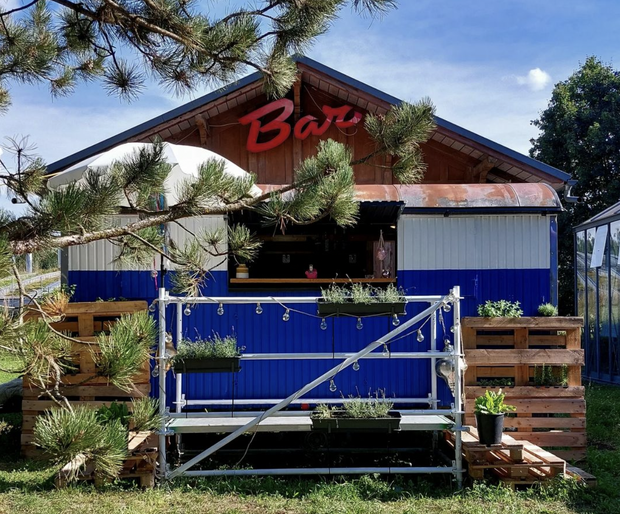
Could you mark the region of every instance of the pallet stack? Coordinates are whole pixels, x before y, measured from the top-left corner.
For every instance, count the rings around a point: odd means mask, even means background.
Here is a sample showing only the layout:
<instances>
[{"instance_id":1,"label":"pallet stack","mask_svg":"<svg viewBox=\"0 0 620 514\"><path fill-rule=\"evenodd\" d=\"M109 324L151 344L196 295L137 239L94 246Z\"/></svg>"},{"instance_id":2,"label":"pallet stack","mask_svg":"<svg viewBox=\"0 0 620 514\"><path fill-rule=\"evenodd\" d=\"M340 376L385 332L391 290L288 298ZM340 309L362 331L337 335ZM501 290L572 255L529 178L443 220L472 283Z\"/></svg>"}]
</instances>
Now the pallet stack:
<instances>
[{"instance_id":1,"label":"pallet stack","mask_svg":"<svg viewBox=\"0 0 620 514\"><path fill-rule=\"evenodd\" d=\"M586 457L586 418L585 391L581 384L581 368L584 363L584 353L581 347L581 330L584 318L564 317L482 318L463 318L463 343L468 367L465 377L466 411L465 424L476 425L473 411L475 398L489 389L498 390L500 386L489 386L489 381L511 381L512 386L501 386L508 404L516 406L516 414L505 417L505 426L513 439L528 442L546 449L565 460L578 461ZM536 386L534 381L535 367L544 365L549 366L567 366L567 385L554 387Z\"/></svg>"},{"instance_id":2,"label":"pallet stack","mask_svg":"<svg viewBox=\"0 0 620 514\"><path fill-rule=\"evenodd\" d=\"M146 310L148 306L145 301L131 301L127 302L104 302L68 303L64 320L52 325L56 330L65 332L77 339L91 344L73 343L74 364L77 368L76 373L63 376L60 392L75 406L85 404L93 408L98 408L103 405L109 405L112 401L129 402L134 398L149 396L150 389L149 362L146 363L141 373L135 377L133 390L128 392L108 384L106 377L97 376L93 353L97 353L96 333L107 332L112 324L123 314ZM21 443L22 455L33 459L42 456L40 450L33 445L33 431L37 416L58 405L42 395L42 391L27 377L24 376L23 419ZM36 317L36 313L29 313L28 317Z\"/></svg>"}]
</instances>

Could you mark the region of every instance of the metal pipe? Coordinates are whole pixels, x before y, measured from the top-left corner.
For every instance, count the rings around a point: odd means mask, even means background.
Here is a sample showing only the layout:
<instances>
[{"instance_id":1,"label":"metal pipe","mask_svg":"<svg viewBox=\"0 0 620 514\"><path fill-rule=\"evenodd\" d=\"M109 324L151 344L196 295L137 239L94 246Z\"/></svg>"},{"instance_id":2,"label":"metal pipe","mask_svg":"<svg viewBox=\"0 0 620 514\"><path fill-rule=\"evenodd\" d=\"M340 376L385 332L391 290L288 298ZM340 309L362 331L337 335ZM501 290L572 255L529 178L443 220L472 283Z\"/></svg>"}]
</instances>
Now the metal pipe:
<instances>
[{"instance_id":1,"label":"metal pipe","mask_svg":"<svg viewBox=\"0 0 620 514\"><path fill-rule=\"evenodd\" d=\"M455 473L453 467L354 467L328 468L285 468L263 469L218 470L185 471L184 475L197 477L214 476L255 476L278 475L313 475L317 474L324 475L365 474L377 473L384 474L420 474L424 473L441 474Z\"/></svg>"},{"instance_id":2,"label":"metal pipe","mask_svg":"<svg viewBox=\"0 0 620 514\"><path fill-rule=\"evenodd\" d=\"M347 403L353 399L347 398L337 398L319 399L309 398L292 401L290 405L315 404L338 404ZM195 399L191 400L186 400L185 405L189 406L194 405L227 405L233 402L229 399ZM283 399L235 399L234 405L241 405L277 404ZM387 400L396 404L415 403L430 404L432 400L428 398L388 398ZM355 400L360 400L356 397ZM443 411L447 413L450 411ZM365 400L363 397L361 400Z\"/></svg>"},{"instance_id":3,"label":"metal pipe","mask_svg":"<svg viewBox=\"0 0 620 514\"><path fill-rule=\"evenodd\" d=\"M255 418L229 435L218 442L172 472L169 476L171 479L183 473L188 469L249 430L256 425L273 414L288 406L291 402L297 399L327 380L328 380L347 367L351 365L358 359L378 348L436 310L441 303L431 304L431 306L382 337L368 345L358 353L348 358L319 377L306 385L288 397L278 404L272 407L262 415Z\"/></svg>"},{"instance_id":4,"label":"metal pipe","mask_svg":"<svg viewBox=\"0 0 620 514\"><path fill-rule=\"evenodd\" d=\"M159 300L158 310L159 316L158 322L159 322L158 361L156 364L158 367L159 403L159 414L161 418L161 422L158 439L159 443L159 472L162 477L166 475L166 470L167 466L166 459L166 365L166 316L165 312L166 308L166 291L163 285L159 290L158 300ZM163 275L161 279L163 282Z\"/></svg>"},{"instance_id":5,"label":"metal pipe","mask_svg":"<svg viewBox=\"0 0 620 514\"><path fill-rule=\"evenodd\" d=\"M255 361L260 360L320 360L347 359L356 354L351 352L345 353L265 353L243 354L240 357L241 360ZM428 352L390 352L387 356L380 352L372 353L366 355L359 359L427 359L432 356L444 358L446 353L434 351L436 352L426 351Z\"/></svg>"},{"instance_id":6,"label":"metal pipe","mask_svg":"<svg viewBox=\"0 0 620 514\"><path fill-rule=\"evenodd\" d=\"M175 408L176 412L181 412L183 407L182 400L182 376L181 372L176 374L175 393ZM177 304L176 313L176 340L177 348L182 339L183 306L182 304Z\"/></svg>"},{"instance_id":7,"label":"metal pipe","mask_svg":"<svg viewBox=\"0 0 620 514\"><path fill-rule=\"evenodd\" d=\"M315 303L322 297L314 297L310 296L300 297L276 297L272 296L260 297L236 297L232 296L218 297L180 297L168 296L167 303L196 304L202 303L223 304L245 304L268 303L280 304L281 303L297 303L310 304ZM407 302L420 302L435 303L443 300L445 296L437 295L432 296L403 296Z\"/></svg>"},{"instance_id":8,"label":"metal pipe","mask_svg":"<svg viewBox=\"0 0 620 514\"><path fill-rule=\"evenodd\" d=\"M170 413L170 418L221 418L249 417L260 416L265 411L221 411L217 412L183 412L178 414L174 413ZM454 414L455 410L441 409L396 409L403 415L439 415L446 416ZM275 413L270 417L308 417L312 413L309 411L285 411ZM188 399L188 402L193 401Z\"/></svg>"},{"instance_id":9,"label":"metal pipe","mask_svg":"<svg viewBox=\"0 0 620 514\"><path fill-rule=\"evenodd\" d=\"M454 341L455 390L454 418L455 420L455 472L458 489L462 489L463 485L462 441L462 416L461 411L463 410L461 364L462 349L461 330L460 286L453 286L452 293L454 299L453 303Z\"/></svg>"},{"instance_id":10,"label":"metal pipe","mask_svg":"<svg viewBox=\"0 0 620 514\"><path fill-rule=\"evenodd\" d=\"M430 361L431 369L431 396L433 401L432 406L436 409L438 405L438 378L435 371L435 368L437 360L433 357ZM436 312L432 312L430 323L431 344L430 348L431 352L430 353L437 351L437 317Z\"/></svg>"}]
</instances>

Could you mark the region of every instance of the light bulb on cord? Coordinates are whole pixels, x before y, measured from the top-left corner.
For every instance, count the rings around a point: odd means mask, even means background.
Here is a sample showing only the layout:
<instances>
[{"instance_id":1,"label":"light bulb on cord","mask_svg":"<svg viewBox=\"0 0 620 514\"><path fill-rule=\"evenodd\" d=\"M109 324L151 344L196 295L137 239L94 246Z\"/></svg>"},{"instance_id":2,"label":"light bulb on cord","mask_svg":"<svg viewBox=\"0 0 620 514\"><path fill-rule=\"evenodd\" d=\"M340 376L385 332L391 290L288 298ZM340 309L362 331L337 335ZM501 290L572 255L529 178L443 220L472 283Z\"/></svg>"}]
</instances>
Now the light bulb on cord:
<instances>
[{"instance_id":1,"label":"light bulb on cord","mask_svg":"<svg viewBox=\"0 0 620 514\"><path fill-rule=\"evenodd\" d=\"M361 317L358 317L356 327L358 330L362 330L363 329L363 325Z\"/></svg>"},{"instance_id":2,"label":"light bulb on cord","mask_svg":"<svg viewBox=\"0 0 620 514\"><path fill-rule=\"evenodd\" d=\"M325 319L323 318L321 321L320 326L321 330L327 330L327 324Z\"/></svg>"},{"instance_id":3,"label":"light bulb on cord","mask_svg":"<svg viewBox=\"0 0 620 514\"><path fill-rule=\"evenodd\" d=\"M154 269L151 272L151 277L153 278L157 278L158 274L158 271Z\"/></svg>"},{"instance_id":4,"label":"light bulb on cord","mask_svg":"<svg viewBox=\"0 0 620 514\"><path fill-rule=\"evenodd\" d=\"M383 346L383 350L382 355L385 357L389 356L389 350L387 344L384 344Z\"/></svg>"},{"instance_id":5,"label":"light bulb on cord","mask_svg":"<svg viewBox=\"0 0 620 514\"><path fill-rule=\"evenodd\" d=\"M398 314L393 314L392 325L396 327L400 325L400 321L397 315Z\"/></svg>"},{"instance_id":6,"label":"light bulb on cord","mask_svg":"<svg viewBox=\"0 0 620 514\"><path fill-rule=\"evenodd\" d=\"M260 303L257 303L256 309L255 313L259 315L262 314L263 310L263 309Z\"/></svg>"},{"instance_id":7,"label":"light bulb on cord","mask_svg":"<svg viewBox=\"0 0 620 514\"><path fill-rule=\"evenodd\" d=\"M444 303L443 306L443 311L446 312L450 312L451 308L451 305L448 303Z\"/></svg>"},{"instance_id":8,"label":"light bulb on cord","mask_svg":"<svg viewBox=\"0 0 620 514\"><path fill-rule=\"evenodd\" d=\"M337 391L337 387L333 379L331 379L330 382L329 389L331 392L335 392Z\"/></svg>"},{"instance_id":9,"label":"light bulb on cord","mask_svg":"<svg viewBox=\"0 0 620 514\"><path fill-rule=\"evenodd\" d=\"M285 313L283 315L282 320L285 322L289 321L290 317L290 310L288 309L286 309Z\"/></svg>"},{"instance_id":10,"label":"light bulb on cord","mask_svg":"<svg viewBox=\"0 0 620 514\"><path fill-rule=\"evenodd\" d=\"M418 329L417 340L420 343L424 341L424 335L422 333L421 329Z\"/></svg>"},{"instance_id":11,"label":"light bulb on cord","mask_svg":"<svg viewBox=\"0 0 620 514\"><path fill-rule=\"evenodd\" d=\"M217 310L217 314L220 316L222 316L224 313L224 308L222 303L220 303Z\"/></svg>"},{"instance_id":12,"label":"light bulb on cord","mask_svg":"<svg viewBox=\"0 0 620 514\"><path fill-rule=\"evenodd\" d=\"M358 361L355 361L352 366L352 369L355 371L359 371L360 367L360 365Z\"/></svg>"},{"instance_id":13,"label":"light bulb on cord","mask_svg":"<svg viewBox=\"0 0 620 514\"><path fill-rule=\"evenodd\" d=\"M189 305L187 305L184 310L184 314L187 316L191 315L191 309Z\"/></svg>"},{"instance_id":14,"label":"light bulb on cord","mask_svg":"<svg viewBox=\"0 0 620 514\"><path fill-rule=\"evenodd\" d=\"M149 312L155 312L156 308L155 304L154 302L149 305Z\"/></svg>"}]
</instances>

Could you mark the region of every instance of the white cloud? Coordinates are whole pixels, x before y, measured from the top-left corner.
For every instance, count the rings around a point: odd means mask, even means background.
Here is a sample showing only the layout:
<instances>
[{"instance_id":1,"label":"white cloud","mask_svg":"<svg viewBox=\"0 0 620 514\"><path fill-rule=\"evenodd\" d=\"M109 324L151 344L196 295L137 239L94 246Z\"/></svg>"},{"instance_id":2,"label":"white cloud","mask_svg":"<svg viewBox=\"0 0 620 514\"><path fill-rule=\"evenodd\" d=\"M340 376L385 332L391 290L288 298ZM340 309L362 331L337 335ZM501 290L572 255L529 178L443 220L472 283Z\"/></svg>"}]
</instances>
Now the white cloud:
<instances>
[{"instance_id":1,"label":"white cloud","mask_svg":"<svg viewBox=\"0 0 620 514\"><path fill-rule=\"evenodd\" d=\"M548 73L544 71L539 68L535 68L530 70L526 76L517 76L515 77L517 84L525 86L529 88L533 91L540 91L544 89L551 81L551 77Z\"/></svg>"}]
</instances>

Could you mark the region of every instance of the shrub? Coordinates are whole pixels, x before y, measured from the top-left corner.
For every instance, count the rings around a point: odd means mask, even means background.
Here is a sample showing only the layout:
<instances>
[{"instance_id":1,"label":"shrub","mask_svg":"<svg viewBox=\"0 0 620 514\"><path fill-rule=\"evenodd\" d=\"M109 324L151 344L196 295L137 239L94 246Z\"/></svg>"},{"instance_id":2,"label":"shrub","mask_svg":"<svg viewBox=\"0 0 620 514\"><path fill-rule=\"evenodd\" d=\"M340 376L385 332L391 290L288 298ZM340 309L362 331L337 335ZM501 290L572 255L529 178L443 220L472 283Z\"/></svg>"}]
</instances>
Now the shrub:
<instances>
[{"instance_id":1,"label":"shrub","mask_svg":"<svg viewBox=\"0 0 620 514\"><path fill-rule=\"evenodd\" d=\"M516 410L515 406L504 404L505 395L500 388L498 392L487 390L485 394L476 398L474 410L475 414L499 414Z\"/></svg>"},{"instance_id":2,"label":"shrub","mask_svg":"<svg viewBox=\"0 0 620 514\"><path fill-rule=\"evenodd\" d=\"M478 306L478 314L482 317L506 317L517 318L522 316L523 312L520 306L520 302L512 302L505 300L501 300L497 301L486 301L485 303Z\"/></svg>"},{"instance_id":3,"label":"shrub","mask_svg":"<svg viewBox=\"0 0 620 514\"><path fill-rule=\"evenodd\" d=\"M540 316L544 316L549 317L558 316L558 308L552 304L550 303L542 303L538 308L538 313Z\"/></svg>"}]
</instances>

